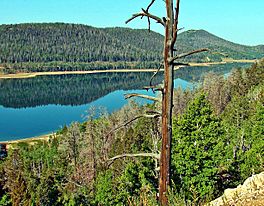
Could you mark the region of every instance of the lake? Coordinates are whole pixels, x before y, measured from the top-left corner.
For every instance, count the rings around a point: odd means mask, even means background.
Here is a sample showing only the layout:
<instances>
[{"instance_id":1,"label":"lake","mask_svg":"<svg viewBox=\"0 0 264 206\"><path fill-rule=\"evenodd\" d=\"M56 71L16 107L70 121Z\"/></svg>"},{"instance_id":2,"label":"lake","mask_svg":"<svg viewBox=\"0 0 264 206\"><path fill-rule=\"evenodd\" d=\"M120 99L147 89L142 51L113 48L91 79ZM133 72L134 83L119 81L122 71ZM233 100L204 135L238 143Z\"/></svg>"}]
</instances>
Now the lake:
<instances>
[{"instance_id":1,"label":"lake","mask_svg":"<svg viewBox=\"0 0 264 206\"><path fill-rule=\"evenodd\" d=\"M79 75L65 75L43 76L25 79L0 79L0 142L3 141L19 139L37 136L54 132L66 125L74 121L84 122L87 117L87 110L91 107L104 107L110 113L119 109L128 102L124 98L124 94L131 93L136 93L147 94L152 96L156 95L150 91L142 90L143 87L148 85L149 80L153 73L144 72L140 73L107 73ZM220 65L208 67L189 67L175 71L175 81L174 86L177 87L181 86L183 89L192 88L194 82L198 82L201 77L209 71L213 71L220 74L226 74L230 72L232 68L244 67L246 64L233 63L233 64ZM154 84L162 83L163 73L159 73L154 80ZM141 99L136 100L141 104L148 102Z\"/></svg>"}]
</instances>

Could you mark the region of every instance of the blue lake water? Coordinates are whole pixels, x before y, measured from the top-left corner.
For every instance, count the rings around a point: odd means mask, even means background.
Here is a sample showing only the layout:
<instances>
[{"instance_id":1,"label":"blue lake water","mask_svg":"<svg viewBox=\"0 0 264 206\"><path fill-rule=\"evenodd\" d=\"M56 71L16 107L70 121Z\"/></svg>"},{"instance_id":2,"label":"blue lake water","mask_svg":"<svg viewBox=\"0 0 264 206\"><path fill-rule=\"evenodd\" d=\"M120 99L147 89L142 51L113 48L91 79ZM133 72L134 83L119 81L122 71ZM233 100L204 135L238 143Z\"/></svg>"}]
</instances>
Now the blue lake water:
<instances>
[{"instance_id":1,"label":"blue lake water","mask_svg":"<svg viewBox=\"0 0 264 206\"><path fill-rule=\"evenodd\" d=\"M129 102L124 98L124 94L131 93L136 93L147 94L152 96L157 95L152 93L151 91L141 90L148 82L153 73L110 73L108 74L72 75L42 76L34 78L24 79L16 79L0 80L0 142L10 140L19 139L37 136L54 132L61 128L65 125L69 125L73 121L85 122L88 113L86 111L91 107L104 107L110 113L119 109ZM174 87L181 87L184 89L188 88L192 89L193 85L191 82L195 82L206 72L208 72L208 68L199 68L199 70L185 70L186 73L179 72L174 75L181 78L175 78ZM156 77L155 84L161 83L163 76L160 74ZM223 69L220 73L225 74L229 72L230 70ZM145 103L147 101L137 98L138 103Z\"/></svg>"},{"instance_id":2,"label":"blue lake water","mask_svg":"<svg viewBox=\"0 0 264 206\"><path fill-rule=\"evenodd\" d=\"M82 122L86 120L88 115L87 111L91 106L96 108L103 107L110 113L119 109L123 106L129 102L124 97L125 94L130 93L135 93L146 94L152 96L157 95L157 92L155 95L152 91L140 90L116 90L105 95L91 102L86 104L76 105L68 105L54 104L40 105L32 107L27 107L25 106L17 108L8 107L0 106L0 141L12 140L31 137L37 136L54 132L61 128L65 125L69 125L71 122L76 121ZM186 81L180 79L176 79L175 86L180 86L183 88L191 87L191 84ZM140 98L136 98L136 101L140 104L146 103L150 103L152 101L147 101Z\"/></svg>"},{"instance_id":3,"label":"blue lake water","mask_svg":"<svg viewBox=\"0 0 264 206\"><path fill-rule=\"evenodd\" d=\"M50 104L41 106L26 108L6 108L0 105L0 141L10 140L15 139L36 136L53 132L57 130L65 125L69 125L73 121L85 121L87 113L86 111L91 107L102 107L106 108L108 112L112 112L121 108L128 101L124 99L124 94L129 92L127 91L119 90L110 93L107 95L87 104L71 106L72 105L60 105ZM148 93L148 92L140 90L131 90L131 92Z\"/></svg>"}]
</instances>

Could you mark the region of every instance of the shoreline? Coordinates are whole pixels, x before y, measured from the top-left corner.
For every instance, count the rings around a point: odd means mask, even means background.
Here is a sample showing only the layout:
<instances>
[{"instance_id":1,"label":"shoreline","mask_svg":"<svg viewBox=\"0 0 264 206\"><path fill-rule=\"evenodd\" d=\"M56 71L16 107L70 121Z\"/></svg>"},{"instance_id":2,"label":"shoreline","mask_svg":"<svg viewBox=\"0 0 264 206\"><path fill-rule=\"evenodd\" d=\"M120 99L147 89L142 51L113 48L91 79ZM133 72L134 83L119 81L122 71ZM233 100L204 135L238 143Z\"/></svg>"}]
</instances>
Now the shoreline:
<instances>
[{"instance_id":1,"label":"shoreline","mask_svg":"<svg viewBox=\"0 0 264 206\"><path fill-rule=\"evenodd\" d=\"M48 133L50 134L46 134L38 136L31 137L19 139L14 140L0 141L0 144L6 144L8 149L11 145L15 144L22 143L24 143L33 144L38 141L48 141L51 136L53 136L54 138L55 133Z\"/></svg>"},{"instance_id":2,"label":"shoreline","mask_svg":"<svg viewBox=\"0 0 264 206\"><path fill-rule=\"evenodd\" d=\"M155 69L117 69L115 70L99 70L81 71L64 71L46 72L38 72L26 73L8 74L0 74L0 79L10 79L27 78L33 78L39 76L59 75L72 74L90 74L109 73L116 73L135 72L153 72L157 70Z\"/></svg>"},{"instance_id":3,"label":"shoreline","mask_svg":"<svg viewBox=\"0 0 264 206\"><path fill-rule=\"evenodd\" d=\"M111 73L118 72L116 73L135 72L154 72L158 70L156 69L117 69L115 70L101 70L81 71L75 71L55 72L43 72L27 73L7 74L0 74L0 79L16 79L29 78L33 78L39 76L54 75L75 74L92 74L107 73ZM30 137L19 139L3 141L0 141L0 144L6 144L9 146L13 144L17 144L23 142L27 143L32 144L37 141L41 140L46 141L53 135L56 133L50 133L48 134L40 135L38 136ZM221 62L200 63L190 63L189 66L203 66L208 67L212 65L220 65L230 63L254 63L258 60L240 60L226 59L222 59L225 61ZM173 70L177 70L184 67L186 66L178 66ZM164 72L164 69L159 70Z\"/></svg>"},{"instance_id":4,"label":"shoreline","mask_svg":"<svg viewBox=\"0 0 264 206\"><path fill-rule=\"evenodd\" d=\"M66 71L46 72L38 72L26 73L6 74L1 74L0 72L0 79L16 79L29 78L33 78L39 76L59 75L72 74L83 74L81 75L87 74L91 74L110 73L117 73L136 72L154 72L158 70L156 69L116 69L114 70L100 70L80 71ZM223 59L223 61L222 62L218 62L198 63L189 63L189 66L203 66L208 67L214 65L220 65L230 63L254 63L258 60L239 60L227 59ZM174 71L184 67L186 66L178 66L180 67L175 67ZM160 71L164 71L162 68Z\"/></svg>"}]
</instances>

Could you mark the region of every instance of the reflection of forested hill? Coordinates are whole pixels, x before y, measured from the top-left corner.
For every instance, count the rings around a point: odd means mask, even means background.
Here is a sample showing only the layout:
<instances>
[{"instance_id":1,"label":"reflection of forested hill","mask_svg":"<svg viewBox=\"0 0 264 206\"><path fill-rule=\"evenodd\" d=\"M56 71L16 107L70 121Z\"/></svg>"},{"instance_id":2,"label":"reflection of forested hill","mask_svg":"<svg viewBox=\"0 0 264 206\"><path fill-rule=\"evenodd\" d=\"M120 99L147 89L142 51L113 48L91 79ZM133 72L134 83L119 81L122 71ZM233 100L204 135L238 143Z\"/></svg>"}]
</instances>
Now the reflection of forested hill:
<instances>
[{"instance_id":1,"label":"reflection of forested hill","mask_svg":"<svg viewBox=\"0 0 264 206\"><path fill-rule=\"evenodd\" d=\"M88 103L97 99L113 91L120 89L131 89L142 88L150 77L152 73L143 73L139 75L131 73L123 73L117 74L112 73L108 74L75 75L42 76L34 78L24 79L0 80L0 105L17 108L24 107L31 107L50 104L73 105L79 105Z\"/></svg>"},{"instance_id":2,"label":"reflection of forested hill","mask_svg":"<svg viewBox=\"0 0 264 206\"><path fill-rule=\"evenodd\" d=\"M75 75L40 76L34 78L22 79L12 79L0 80L0 105L7 107L19 108L24 107L33 107L41 105L53 104L70 105L77 105L86 104L99 98L113 91L123 89L123 90L140 89L144 86L148 85L149 80L153 73L107 73L103 74ZM175 73L175 78L180 78L189 81L198 81L201 75L209 71L214 71L220 73L227 73L234 67L238 67L240 64L230 64L226 65L222 65L213 67L191 67L178 70ZM154 80L154 84L162 83L163 73L159 73Z\"/></svg>"}]
</instances>

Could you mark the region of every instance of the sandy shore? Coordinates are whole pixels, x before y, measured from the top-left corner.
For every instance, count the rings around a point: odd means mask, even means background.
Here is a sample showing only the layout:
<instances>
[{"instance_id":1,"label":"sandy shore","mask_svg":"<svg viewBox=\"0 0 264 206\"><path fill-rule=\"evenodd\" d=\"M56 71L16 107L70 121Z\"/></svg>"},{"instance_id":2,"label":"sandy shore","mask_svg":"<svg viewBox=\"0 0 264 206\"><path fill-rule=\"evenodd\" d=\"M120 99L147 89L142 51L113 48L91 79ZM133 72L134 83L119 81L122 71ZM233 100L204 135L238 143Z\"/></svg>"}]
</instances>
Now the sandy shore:
<instances>
[{"instance_id":1,"label":"sandy shore","mask_svg":"<svg viewBox=\"0 0 264 206\"><path fill-rule=\"evenodd\" d=\"M113 73L118 72L116 73L135 72L154 72L158 69L117 69L113 70L101 70L81 71L68 71L48 72L41 72L27 73L7 74L0 74L0 79L5 79L24 78L31 78L39 76L54 75L74 74L90 74L109 73ZM198 63L191 63L188 65L193 66L204 66L219 65L229 63L254 63L257 61L255 60L239 60L227 59L223 59L223 61L221 62ZM180 66L182 67L175 67L175 71L176 70L185 66ZM162 71L163 71L163 69L159 70Z\"/></svg>"},{"instance_id":2,"label":"sandy shore","mask_svg":"<svg viewBox=\"0 0 264 206\"><path fill-rule=\"evenodd\" d=\"M7 144L7 149L11 147L12 147L12 145L20 143L24 143L33 144L41 140L42 141L48 141L51 136L55 137L55 134L51 133L52 134L40 135L41 136L32 137L21 139L15 140L5 141L1 141L0 144Z\"/></svg>"},{"instance_id":3,"label":"sandy shore","mask_svg":"<svg viewBox=\"0 0 264 206\"><path fill-rule=\"evenodd\" d=\"M153 72L157 70L155 69L119 69L117 70L100 70L82 71L67 71L49 72L42 72L26 73L8 74L0 74L0 79L20 78L30 78L38 76L55 75L74 74L88 74L111 73L118 72L116 73L135 72Z\"/></svg>"}]
</instances>

